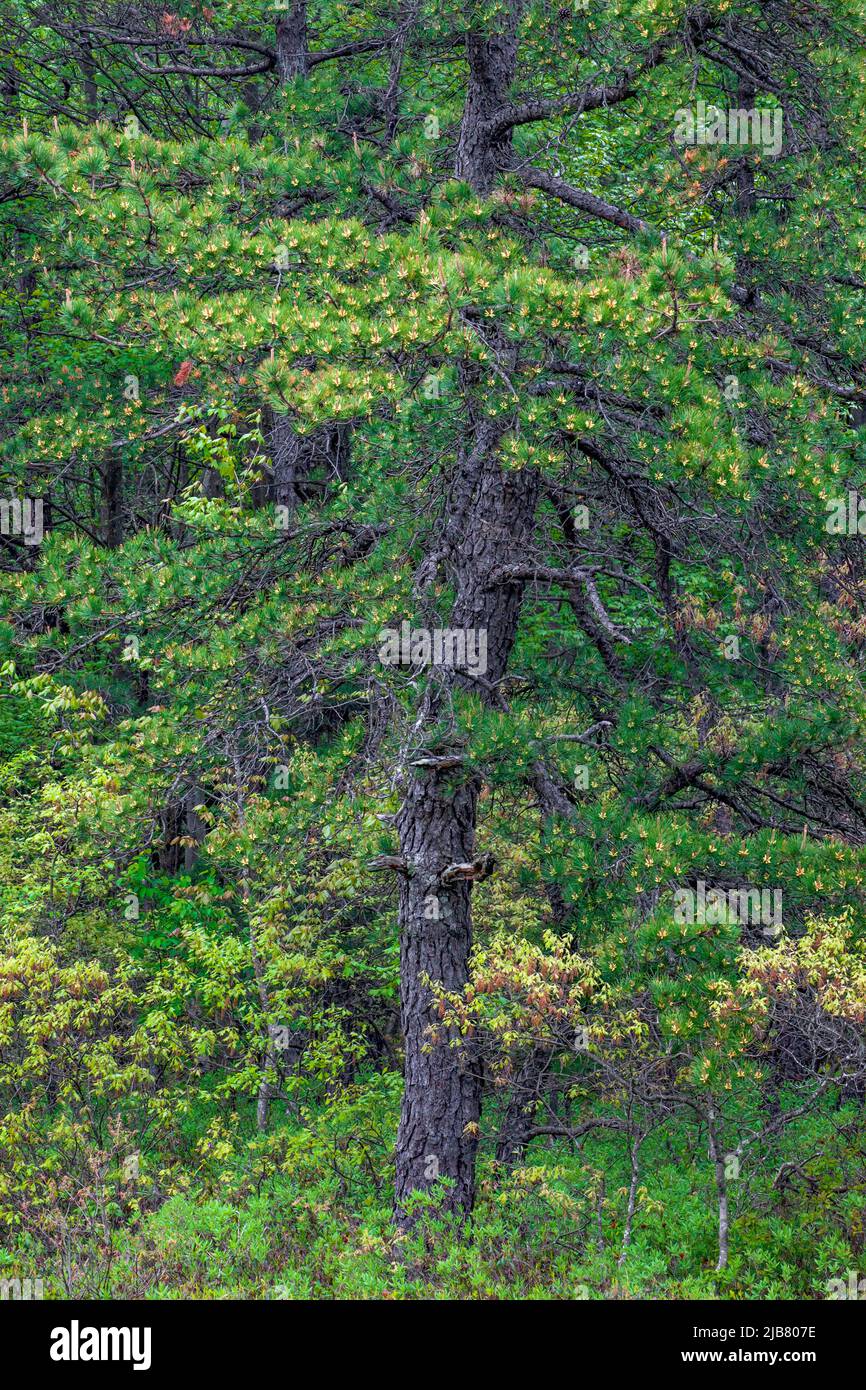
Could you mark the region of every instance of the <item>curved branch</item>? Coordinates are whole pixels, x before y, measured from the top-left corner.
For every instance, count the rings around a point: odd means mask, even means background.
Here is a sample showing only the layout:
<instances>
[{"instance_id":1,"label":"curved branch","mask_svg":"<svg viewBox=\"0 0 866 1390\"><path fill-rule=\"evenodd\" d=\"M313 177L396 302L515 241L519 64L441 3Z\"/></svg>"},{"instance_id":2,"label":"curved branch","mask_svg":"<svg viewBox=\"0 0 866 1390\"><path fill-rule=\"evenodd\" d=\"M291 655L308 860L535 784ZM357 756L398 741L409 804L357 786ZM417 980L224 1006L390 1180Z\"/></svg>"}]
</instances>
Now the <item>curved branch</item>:
<instances>
[{"instance_id":1,"label":"curved branch","mask_svg":"<svg viewBox=\"0 0 866 1390\"><path fill-rule=\"evenodd\" d=\"M652 43L640 59L629 68L617 82L611 84L592 82L577 90L558 98L530 100L509 105L494 113L481 127L483 135L489 140L494 140L516 126L566 115L580 115L590 111L615 105L635 95L634 81L641 76L651 71L665 61L681 36L681 30L673 30ZM713 17L702 11L686 17L687 33L693 44L699 42L715 23Z\"/></svg>"}]
</instances>

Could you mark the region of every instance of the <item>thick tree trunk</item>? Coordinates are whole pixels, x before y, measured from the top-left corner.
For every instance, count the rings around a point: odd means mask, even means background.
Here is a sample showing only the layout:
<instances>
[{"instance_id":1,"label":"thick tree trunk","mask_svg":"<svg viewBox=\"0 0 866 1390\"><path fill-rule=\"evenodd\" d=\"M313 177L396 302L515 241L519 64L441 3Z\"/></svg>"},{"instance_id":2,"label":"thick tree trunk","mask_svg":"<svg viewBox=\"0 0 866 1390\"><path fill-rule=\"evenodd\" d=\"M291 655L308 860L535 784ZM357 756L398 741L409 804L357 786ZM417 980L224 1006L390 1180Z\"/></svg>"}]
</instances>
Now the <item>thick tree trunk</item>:
<instances>
[{"instance_id":1,"label":"thick tree trunk","mask_svg":"<svg viewBox=\"0 0 866 1390\"><path fill-rule=\"evenodd\" d=\"M469 183L475 191L483 194L490 191L500 168L506 163L511 146L511 130L491 139L486 132L485 123L506 103L515 71L517 52L517 33L521 4L515 0L503 32L492 36L470 33L466 41L466 55L469 66L469 76L455 162L455 176Z\"/></svg>"},{"instance_id":2,"label":"thick tree trunk","mask_svg":"<svg viewBox=\"0 0 866 1390\"><path fill-rule=\"evenodd\" d=\"M499 701L497 687L505 673L516 631L523 591L523 583L489 584L492 573L503 564L503 557L522 553L531 533L538 493L538 475L533 471L502 471L490 446L484 448L479 465L471 458L456 482L452 501L461 512L462 532L453 550L451 566L456 591L450 626L486 634L486 671L481 680L488 699L495 703ZM480 434L483 440L489 426L483 425ZM461 677L462 682L471 685L471 677Z\"/></svg>"},{"instance_id":3,"label":"thick tree trunk","mask_svg":"<svg viewBox=\"0 0 866 1390\"><path fill-rule=\"evenodd\" d=\"M280 87L299 77L307 77L309 70L309 59L306 0L300 0L300 3L292 3L285 16L278 19L276 25L276 42L277 72Z\"/></svg>"},{"instance_id":4,"label":"thick tree trunk","mask_svg":"<svg viewBox=\"0 0 866 1390\"><path fill-rule=\"evenodd\" d=\"M448 1209L467 1216L473 1205L476 1133L481 1111L482 1085L473 1043L464 1037L455 1047L442 1026L430 1047L431 996L420 978L424 974L459 993L467 983L472 937L470 882L441 883L440 874L450 864L474 860L478 781L458 771L427 767L416 777L411 767L408 789L397 823L407 875L400 889L401 1009L405 1051L405 1082L396 1158L396 1216L401 1225L409 1225L405 1203L413 1190L428 1190L439 1176L454 1180L443 1202ZM538 493L538 475L533 471L505 472L498 463L495 450L502 426L474 418L471 401L478 384L469 368L464 374L473 446L463 454L451 486L440 546L456 597L448 626L486 639L486 671L455 673L453 680L493 705L501 701L499 689L515 638L523 589L522 583L491 584L492 573L505 557L519 554L531 535ZM510 143L509 134L492 141L483 125L506 100L515 69L520 0L514 0L504 32L489 38L472 33L466 41L470 73L454 171L479 192L488 192ZM429 698L425 721L432 733L441 704L434 693Z\"/></svg>"},{"instance_id":5,"label":"thick tree trunk","mask_svg":"<svg viewBox=\"0 0 866 1390\"><path fill-rule=\"evenodd\" d=\"M429 1030L435 1023L424 975L451 991L462 991L467 979L472 938L469 881L443 885L439 876L449 865L474 858L474 831L478 784L447 771L425 770L411 781L398 821L402 853L412 870L402 878L400 892L401 954L401 1017L405 1052L403 1105L397 1145L396 1206L400 1224L409 1224L405 1203L413 1191L429 1189L439 1176L453 1180L454 1186L443 1199L446 1208L467 1213L473 1204L476 1135L472 1128L480 1118L481 1086L475 1050L467 1038L453 1048L451 1034L441 1024L432 1046Z\"/></svg>"},{"instance_id":6,"label":"thick tree trunk","mask_svg":"<svg viewBox=\"0 0 866 1390\"><path fill-rule=\"evenodd\" d=\"M402 1226L412 1224L405 1205L413 1190L429 1190L438 1177L451 1179L454 1185L442 1197L446 1209L467 1215L474 1198L474 1172L482 1089L476 1054L471 1038L455 1041L433 1013L425 975L451 991L461 993L467 981L472 935L469 881L441 882L443 869L474 860L478 781L452 766L410 769L410 783L397 821L402 857L408 869L400 887L401 1013L405 1052L405 1083L396 1159L396 1217ZM450 627L486 632L487 670L481 687L465 674L453 677L490 702L505 671L517 628L522 588L519 584L489 585L490 576L503 557L526 543L532 528L538 489L538 474L503 472L495 457L496 432L486 423L477 430L475 447L463 458L451 490L445 530L446 563L456 589ZM427 725L435 724L439 703L434 695L427 713Z\"/></svg>"}]
</instances>

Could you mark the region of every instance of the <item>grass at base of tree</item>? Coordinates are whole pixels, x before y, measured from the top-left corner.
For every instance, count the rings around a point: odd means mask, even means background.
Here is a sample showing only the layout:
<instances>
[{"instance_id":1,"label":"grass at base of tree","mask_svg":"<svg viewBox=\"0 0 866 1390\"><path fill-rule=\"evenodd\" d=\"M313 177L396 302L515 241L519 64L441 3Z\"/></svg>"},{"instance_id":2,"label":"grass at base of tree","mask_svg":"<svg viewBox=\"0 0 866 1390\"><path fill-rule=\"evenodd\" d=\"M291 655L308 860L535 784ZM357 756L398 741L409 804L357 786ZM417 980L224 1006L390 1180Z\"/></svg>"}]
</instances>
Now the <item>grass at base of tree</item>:
<instances>
[{"instance_id":1,"label":"grass at base of tree","mask_svg":"<svg viewBox=\"0 0 866 1390\"><path fill-rule=\"evenodd\" d=\"M713 1172L704 1152L695 1151L695 1133L676 1123L648 1139L644 1159L648 1180L639 1189L632 1239L621 1261L629 1172L624 1144L606 1136L589 1140L577 1154L559 1142L535 1141L524 1165L507 1177L490 1159L480 1161L478 1202L468 1227L437 1213L433 1197L411 1235L396 1235L388 1196L393 1178L389 1154L359 1141L353 1132L363 1112L370 1133L385 1132L397 1124L393 1096L382 1086L374 1103L369 1094L316 1129L288 1121L266 1139L228 1132L201 1114L197 1153L218 1152L190 1183L177 1159L172 1182L154 1155L141 1170L140 1216L109 1200L112 1251L79 1235L71 1246L71 1288L58 1276L58 1257L36 1249L25 1235L0 1253L0 1277L42 1277L47 1297L150 1299L503 1299L782 1300L827 1298L828 1282L863 1264L862 1205L866 1159L843 1191L833 1141L856 1113L831 1106L790 1128L768 1162L731 1185L733 1254L726 1270L718 1274ZM790 1160L798 1163L811 1153L796 1182L780 1192L772 1177ZM153 1198L162 1178L164 1195Z\"/></svg>"}]
</instances>

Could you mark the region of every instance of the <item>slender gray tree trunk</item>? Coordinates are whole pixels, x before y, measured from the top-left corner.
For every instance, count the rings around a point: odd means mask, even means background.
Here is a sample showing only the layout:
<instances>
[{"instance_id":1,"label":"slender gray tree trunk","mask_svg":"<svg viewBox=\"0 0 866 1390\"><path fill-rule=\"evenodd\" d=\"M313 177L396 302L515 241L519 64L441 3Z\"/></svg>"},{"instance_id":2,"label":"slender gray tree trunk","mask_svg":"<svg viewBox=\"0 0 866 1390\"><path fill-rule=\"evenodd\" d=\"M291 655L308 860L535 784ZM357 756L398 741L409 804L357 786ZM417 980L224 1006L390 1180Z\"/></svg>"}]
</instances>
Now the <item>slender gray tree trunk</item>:
<instances>
[{"instance_id":1,"label":"slender gray tree trunk","mask_svg":"<svg viewBox=\"0 0 866 1390\"><path fill-rule=\"evenodd\" d=\"M623 1235L621 1251L618 1261L620 1267L624 1264L631 1240L636 1204L639 1175L639 1151L644 1135L637 1135L633 1140L630 1151L631 1174L628 1197L626 1220Z\"/></svg>"},{"instance_id":2,"label":"slender gray tree trunk","mask_svg":"<svg viewBox=\"0 0 866 1390\"><path fill-rule=\"evenodd\" d=\"M522 1162L529 1143L539 1101L544 1087L551 1054L550 1046L540 1044L531 1050L514 1081L497 1139L496 1159L510 1169Z\"/></svg>"},{"instance_id":3,"label":"slender gray tree trunk","mask_svg":"<svg viewBox=\"0 0 866 1390\"><path fill-rule=\"evenodd\" d=\"M719 1272L727 1266L729 1254L729 1204L725 1156L716 1124L716 1115L714 1107L710 1106L707 1115L709 1150L714 1169L717 1196L718 1214L718 1258L716 1268Z\"/></svg>"}]
</instances>

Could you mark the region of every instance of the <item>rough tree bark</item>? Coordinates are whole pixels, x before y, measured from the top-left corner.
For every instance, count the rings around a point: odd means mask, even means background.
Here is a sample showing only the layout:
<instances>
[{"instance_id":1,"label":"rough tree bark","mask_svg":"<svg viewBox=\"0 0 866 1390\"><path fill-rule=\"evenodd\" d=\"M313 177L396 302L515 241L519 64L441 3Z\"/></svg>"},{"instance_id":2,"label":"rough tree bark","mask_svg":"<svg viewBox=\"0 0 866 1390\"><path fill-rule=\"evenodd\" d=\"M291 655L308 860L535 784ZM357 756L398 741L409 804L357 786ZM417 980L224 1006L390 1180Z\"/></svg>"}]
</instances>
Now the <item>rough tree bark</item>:
<instances>
[{"instance_id":1,"label":"rough tree bark","mask_svg":"<svg viewBox=\"0 0 866 1390\"><path fill-rule=\"evenodd\" d=\"M428 1190L439 1176L454 1180L442 1201L449 1210L467 1216L473 1205L478 1122L481 1114L482 1084L472 1041L464 1038L456 1048L444 1028L431 1046L430 992L420 979L424 974L459 992L467 981L472 939L471 882L442 883L440 876L449 863L469 863L475 858L475 829L479 784L473 777L434 767L411 777L397 824L407 874L400 887L401 1013L405 1049L403 1102L397 1142L395 1208L399 1224L410 1224L405 1202L414 1190ZM515 637L523 589L522 583L491 584L492 573L506 555L518 555L532 531L539 479L534 471L504 473L496 459L497 427L471 418L473 446L462 455L450 493L440 549L456 594L449 627L486 632L487 670L475 690L487 703L496 703ZM470 71L454 170L478 192L488 192L510 144L510 132L492 139L484 124L505 103L515 70L520 0L515 1L503 31L494 35L469 34L465 47ZM427 711L427 724L434 725L439 703L433 697ZM465 686L468 676L454 678Z\"/></svg>"},{"instance_id":2,"label":"rough tree bark","mask_svg":"<svg viewBox=\"0 0 866 1390\"><path fill-rule=\"evenodd\" d=\"M450 1178L454 1185L442 1196L445 1208L466 1215L473 1205L475 1158L483 1088L472 1039L454 1040L441 1023L437 1025L425 976L458 993L466 985L472 941L471 880L442 881L442 872L452 864L470 864L476 857L475 834L479 781L454 764L460 750L454 750L436 765L410 770L407 792L396 824L406 871L400 885L401 1015L405 1053L405 1082L396 1158L396 1217L403 1227L412 1223L405 1204L413 1191L429 1189L438 1177ZM480 687L466 674L454 674L455 683L472 686L487 703L495 699L515 638L523 585L488 582L501 557L525 545L532 528L538 491L538 475L531 470L504 473L495 457L496 431L488 423L477 427L474 447L461 459L451 492L444 533L445 562L456 591L449 627L487 631L487 672ZM442 697L433 694L426 713L426 726L434 726Z\"/></svg>"},{"instance_id":3,"label":"rough tree bark","mask_svg":"<svg viewBox=\"0 0 866 1390\"><path fill-rule=\"evenodd\" d=\"M481 1097L474 1050L469 1042L453 1048L447 1030L431 1046L428 1031L434 1020L425 975L452 991L461 991L466 981L472 937L470 900L471 882L463 881L443 886L439 876L449 864L473 859L478 782L429 769L411 780L398 821L401 849L410 871L401 878L399 913L401 928L401 1018L405 1052L403 1105L397 1144L396 1205L400 1224L410 1224L405 1204L413 1191L429 1189L439 1176L455 1182L445 1201L452 1210L470 1211L473 1199L476 1136L470 1127L479 1121Z\"/></svg>"},{"instance_id":4,"label":"rough tree bark","mask_svg":"<svg viewBox=\"0 0 866 1390\"><path fill-rule=\"evenodd\" d=\"M263 424L272 463L272 483L265 491L263 499L286 509L289 516L320 487L326 487L331 480L344 480L347 475L351 452L351 426L344 422L329 422L304 435L298 434L289 415L271 411L265 408Z\"/></svg>"},{"instance_id":5,"label":"rough tree bark","mask_svg":"<svg viewBox=\"0 0 866 1390\"><path fill-rule=\"evenodd\" d=\"M506 103L515 72L517 53L517 32L522 6L519 0L515 0L501 32L493 35L470 33L466 40L466 54L469 65L469 77L455 161L455 176L469 183L476 192L487 193L493 186L498 170L506 164L511 147L511 132L510 128L492 138L486 130L486 124Z\"/></svg>"},{"instance_id":6,"label":"rough tree bark","mask_svg":"<svg viewBox=\"0 0 866 1390\"><path fill-rule=\"evenodd\" d=\"M300 0L300 3L291 3L289 8L276 22L276 66L280 87L300 77L307 77L309 70L309 51L308 44L307 11L305 0Z\"/></svg>"},{"instance_id":7,"label":"rough tree bark","mask_svg":"<svg viewBox=\"0 0 866 1390\"><path fill-rule=\"evenodd\" d=\"M123 461L119 450L110 450L106 456L103 464L99 469L102 494L101 502L103 541L107 547L113 549L118 547L123 543L124 535Z\"/></svg>"}]
</instances>

